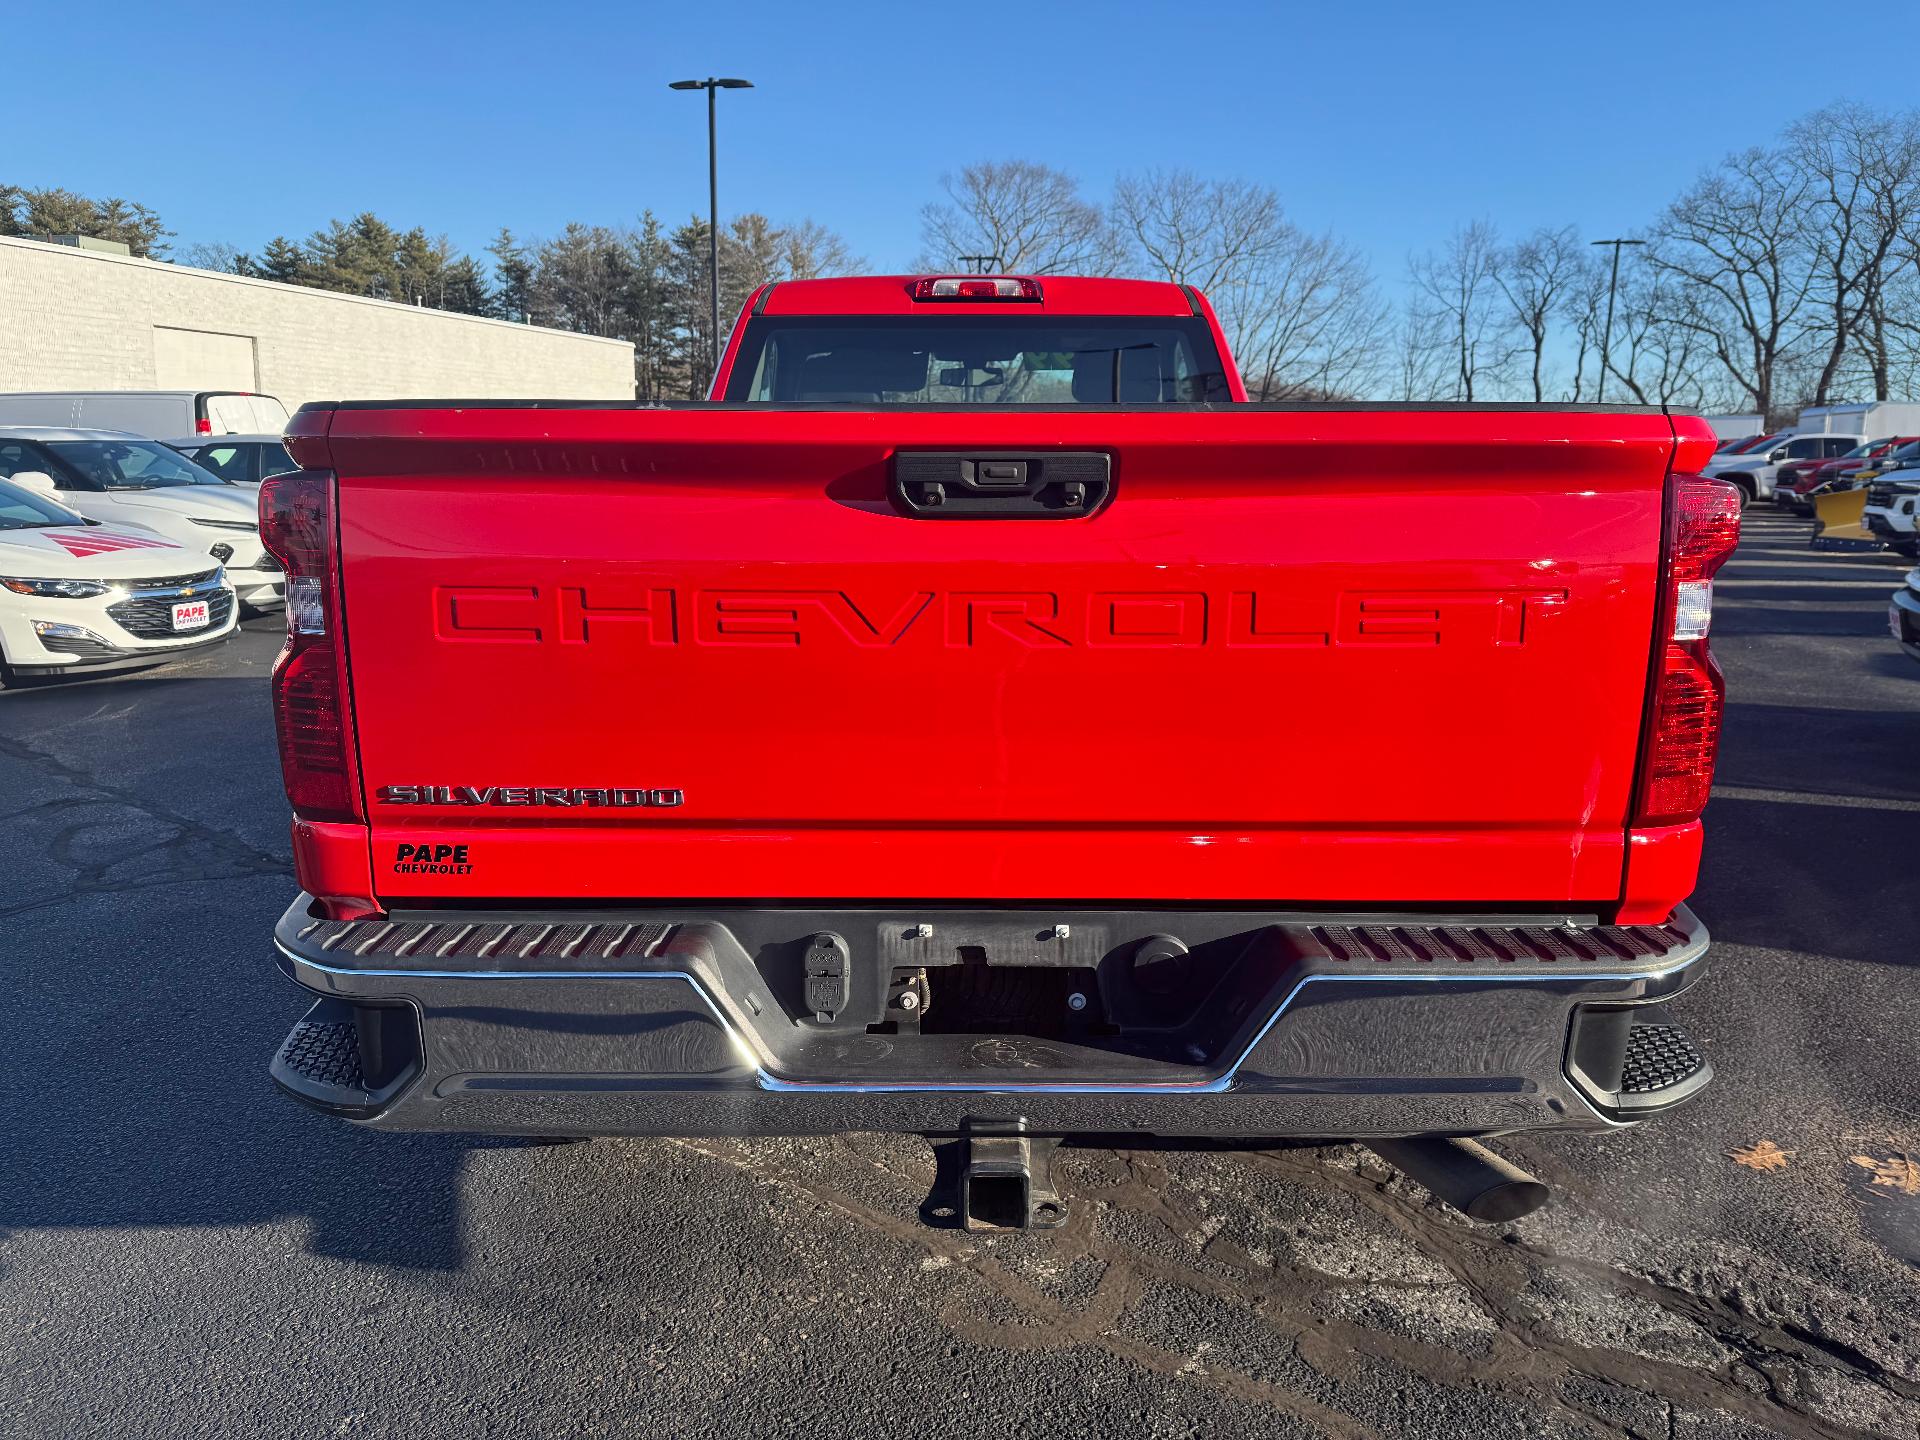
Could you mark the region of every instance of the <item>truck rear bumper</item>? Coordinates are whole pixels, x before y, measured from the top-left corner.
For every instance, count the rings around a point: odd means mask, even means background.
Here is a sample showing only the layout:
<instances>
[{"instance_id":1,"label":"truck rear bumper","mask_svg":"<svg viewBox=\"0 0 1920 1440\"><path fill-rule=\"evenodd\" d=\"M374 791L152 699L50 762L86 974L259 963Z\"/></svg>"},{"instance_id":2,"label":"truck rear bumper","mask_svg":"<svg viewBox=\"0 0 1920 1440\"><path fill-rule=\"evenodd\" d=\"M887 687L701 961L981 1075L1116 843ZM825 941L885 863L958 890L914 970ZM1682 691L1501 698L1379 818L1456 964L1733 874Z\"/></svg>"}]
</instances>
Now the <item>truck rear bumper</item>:
<instances>
[{"instance_id":1,"label":"truck rear bumper","mask_svg":"<svg viewBox=\"0 0 1920 1440\"><path fill-rule=\"evenodd\" d=\"M652 911L507 915L430 912L360 923L315 919L303 894L275 929L282 970L319 998L273 1059L274 1080L308 1104L381 1129L535 1135L821 1134L868 1130L954 1136L969 1127L1022 1121L1028 1134L1266 1138L1470 1135L1634 1121L1691 1097L1712 1073L1690 1040L1659 1007L1703 973L1707 932L1684 907L1661 926L1598 927L1556 917L1368 916L1152 911ZM1040 996L1040 1004L1006 1005L1008 994Z\"/></svg>"}]
</instances>

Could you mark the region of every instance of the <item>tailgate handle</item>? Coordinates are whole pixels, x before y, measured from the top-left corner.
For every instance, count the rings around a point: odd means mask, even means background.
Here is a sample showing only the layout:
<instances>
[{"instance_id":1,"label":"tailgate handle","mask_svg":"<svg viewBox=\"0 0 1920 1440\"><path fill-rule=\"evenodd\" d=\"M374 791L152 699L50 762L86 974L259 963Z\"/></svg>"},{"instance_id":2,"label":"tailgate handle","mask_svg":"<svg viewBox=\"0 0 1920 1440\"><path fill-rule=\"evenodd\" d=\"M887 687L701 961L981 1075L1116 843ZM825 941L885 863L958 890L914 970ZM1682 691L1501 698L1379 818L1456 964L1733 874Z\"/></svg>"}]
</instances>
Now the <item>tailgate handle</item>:
<instances>
[{"instance_id":1,"label":"tailgate handle","mask_svg":"<svg viewBox=\"0 0 1920 1440\"><path fill-rule=\"evenodd\" d=\"M1070 519L1089 516L1106 502L1112 491L1110 455L1099 452L1022 453L962 451L900 451L894 455L890 491L896 509L910 517L930 519L996 518L1007 519Z\"/></svg>"}]
</instances>

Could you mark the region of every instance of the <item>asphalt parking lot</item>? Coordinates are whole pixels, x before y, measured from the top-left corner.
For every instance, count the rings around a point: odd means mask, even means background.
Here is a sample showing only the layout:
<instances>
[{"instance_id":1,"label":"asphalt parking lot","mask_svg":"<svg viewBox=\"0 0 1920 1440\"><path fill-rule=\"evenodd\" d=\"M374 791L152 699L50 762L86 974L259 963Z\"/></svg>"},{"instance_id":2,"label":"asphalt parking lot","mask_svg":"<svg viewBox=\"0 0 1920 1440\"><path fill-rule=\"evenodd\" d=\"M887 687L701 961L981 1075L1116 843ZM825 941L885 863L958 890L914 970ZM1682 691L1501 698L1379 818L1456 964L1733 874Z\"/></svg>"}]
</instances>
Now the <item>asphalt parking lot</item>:
<instances>
[{"instance_id":1,"label":"asphalt parking lot","mask_svg":"<svg viewBox=\"0 0 1920 1440\"><path fill-rule=\"evenodd\" d=\"M141 675L0 694L0 810L8 843L0 900L5 1185L0 1186L0 1436L829 1434L1447 1437L1884 1437L1920 1434L1920 668L1888 639L1884 610L1905 561L1806 551L1807 524L1760 511L1720 586L1715 645L1729 676L1729 720L1697 908L1718 940L1713 974L1680 1007L1711 1051L1719 1082L1691 1107L1633 1131L1502 1143L1557 1190L1551 1208L1508 1227L1473 1227L1354 1147L1235 1153L1070 1151L1058 1167L1075 1206L1064 1231L980 1238L916 1222L933 1164L919 1141L869 1136L803 1141L610 1141L555 1147L362 1133L306 1112L271 1089L264 1066L304 1001L273 969L266 937L293 888L264 682L279 635L269 619L214 654Z\"/></svg>"}]
</instances>

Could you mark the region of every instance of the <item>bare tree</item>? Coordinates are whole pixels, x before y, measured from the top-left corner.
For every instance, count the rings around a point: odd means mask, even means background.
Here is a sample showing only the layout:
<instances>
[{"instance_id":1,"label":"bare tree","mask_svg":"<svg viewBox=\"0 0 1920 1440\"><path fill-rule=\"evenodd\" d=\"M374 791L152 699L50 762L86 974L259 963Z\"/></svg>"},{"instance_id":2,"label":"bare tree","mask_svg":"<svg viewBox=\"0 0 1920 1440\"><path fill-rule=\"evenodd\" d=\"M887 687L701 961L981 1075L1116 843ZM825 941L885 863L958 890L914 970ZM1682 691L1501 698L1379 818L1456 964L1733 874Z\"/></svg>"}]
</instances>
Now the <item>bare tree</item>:
<instances>
[{"instance_id":1,"label":"bare tree","mask_svg":"<svg viewBox=\"0 0 1920 1440\"><path fill-rule=\"evenodd\" d=\"M1378 368L1378 338L1385 319L1362 256L1329 235L1309 235L1290 222L1272 189L1235 180L1207 180L1177 169L1122 178L1117 185L1111 215L1130 266L1202 289L1215 307L1251 396L1260 400L1340 397L1365 388Z\"/></svg>"},{"instance_id":2,"label":"bare tree","mask_svg":"<svg viewBox=\"0 0 1920 1440\"><path fill-rule=\"evenodd\" d=\"M1750 404L1764 414L1774 412L1783 368L1805 339L1807 302L1812 282L1807 234L1809 181L1781 151L1754 149L1728 158L1673 203L1654 228L1648 261L1680 284L1675 320L1697 331L1707 349Z\"/></svg>"},{"instance_id":3,"label":"bare tree","mask_svg":"<svg viewBox=\"0 0 1920 1440\"><path fill-rule=\"evenodd\" d=\"M1235 180L1205 180L1187 170L1155 171L1118 180L1111 217L1135 260L1177 282L1197 285L1211 293L1231 279L1257 267L1292 240L1293 227L1287 222L1276 194L1271 189Z\"/></svg>"},{"instance_id":4,"label":"bare tree","mask_svg":"<svg viewBox=\"0 0 1920 1440\"><path fill-rule=\"evenodd\" d=\"M1495 229L1483 220L1456 230L1440 253L1429 252L1409 260L1411 277L1429 314L1444 321L1451 357L1450 399L1472 401L1502 381L1517 350L1511 340L1500 288L1502 254Z\"/></svg>"},{"instance_id":5,"label":"bare tree","mask_svg":"<svg viewBox=\"0 0 1920 1440\"><path fill-rule=\"evenodd\" d=\"M1116 257L1103 209L1081 197L1077 181L1065 173L1028 161L979 162L941 180L949 200L922 209L923 269L967 269L963 256L995 256L1000 271L1036 275L1067 273L1110 274Z\"/></svg>"},{"instance_id":6,"label":"bare tree","mask_svg":"<svg viewBox=\"0 0 1920 1440\"><path fill-rule=\"evenodd\" d=\"M529 312L538 324L588 334L605 336L618 334L632 267L626 236L607 227L569 223L558 236L539 245L535 258L537 267L529 296Z\"/></svg>"},{"instance_id":7,"label":"bare tree","mask_svg":"<svg viewBox=\"0 0 1920 1440\"><path fill-rule=\"evenodd\" d=\"M1387 380L1393 399L1404 402L1432 401L1451 392L1454 382L1453 339L1448 315L1417 297L1404 308L1397 327L1392 334L1391 372Z\"/></svg>"},{"instance_id":8,"label":"bare tree","mask_svg":"<svg viewBox=\"0 0 1920 1440\"><path fill-rule=\"evenodd\" d=\"M189 267L232 274L249 275L254 274L254 263L252 257L229 243L216 241L194 243L178 249L175 262Z\"/></svg>"},{"instance_id":9,"label":"bare tree","mask_svg":"<svg viewBox=\"0 0 1920 1440\"><path fill-rule=\"evenodd\" d=\"M1823 108L1793 125L1786 134L1789 162L1805 177L1812 202L1806 215L1822 359L1812 396L1814 404L1828 404L1850 351L1864 348L1875 399L1889 398L1885 299L1891 261L1905 231L1920 212L1920 122L1912 112L1892 117L1851 102Z\"/></svg>"},{"instance_id":10,"label":"bare tree","mask_svg":"<svg viewBox=\"0 0 1920 1440\"><path fill-rule=\"evenodd\" d=\"M1910 395L1920 392L1920 224L1915 224L1911 239L1901 241L1885 290L1870 314L1869 325L1875 333L1872 345L1876 365L1883 364L1888 393Z\"/></svg>"},{"instance_id":11,"label":"bare tree","mask_svg":"<svg viewBox=\"0 0 1920 1440\"><path fill-rule=\"evenodd\" d=\"M865 261L855 254L840 235L808 218L781 230L780 279L807 279L855 273L865 268Z\"/></svg>"},{"instance_id":12,"label":"bare tree","mask_svg":"<svg viewBox=\"0 0 1920 1440\"><path fill-rule=\"evenodd\" d=\"M1699 328L1688 322L1688 308L1693 299L1670 274L1645 263L1628 262L1618 294L1611 346L1603 358L1608 372L1639 403L1677 406L1690 409L1707 408L1709 393L1724 394L1725 380L1703 374L1703 362L1711 363Z\"/></svg>"},{"instance_id":13,"label":"bare tree","mask_svg":"<svg viewBox=\"0 0 1920 1440\"><path fill-rule=\"evenodd\" d=\"M1510 306L1516 323L1527 338L1531 353L1530 370L1532 397L1537 403L1546 400L1545 365L1553 324L1565 306L1566 295L1578 285L1588 267L1586 253L1573 226L1556 229L1541 228L1509 249L1493 272L1493 279Z\"/></svg>"},{"instance_id":14,"label":"bare tree","mask_svg":"<svg viewBox=\"0 0 1920 1440\"><path fill-rule=\"evenodd\" d=\"M1273 258L1265 272L1242 284L1223 287L1229 314L1236 317L1236 338L1232 341L1250 394L1261 400L1353 398L1378 384L1380 342L1387 326L1387 314L1376 293L1368 266L1360 252L1329 234L1294 233L1293 243Z\"/></svg>"},{"instance_id":15,"label":"bare tree","mask_svg":"<svg viewBox=\"0 0 1920 1440\"><path fill-rule=\"evenodd\" d=\"M1583 400L1588 356L1598 357L1604 330L1604 315L1609 282L1607 269L1584 259L1577 275L1563 294L1561 321L1571 329L1575 347L1574 378L1567 397L1575 404Z\"/></svg>"},{"instance_id":16,"label":"bare tree","mask_svg":"<svg viewBox=\"0 0 1920 1440\"><path fill-rule=\"evenodd\" d=\"M1909 211L1900 222L1883 289L1870 308L1867 324L1873 336L1867 343L1876 360L1884 360L1889 393L1910 395L1920 392L1920 215Z\"/></svg>"}]
</instances>

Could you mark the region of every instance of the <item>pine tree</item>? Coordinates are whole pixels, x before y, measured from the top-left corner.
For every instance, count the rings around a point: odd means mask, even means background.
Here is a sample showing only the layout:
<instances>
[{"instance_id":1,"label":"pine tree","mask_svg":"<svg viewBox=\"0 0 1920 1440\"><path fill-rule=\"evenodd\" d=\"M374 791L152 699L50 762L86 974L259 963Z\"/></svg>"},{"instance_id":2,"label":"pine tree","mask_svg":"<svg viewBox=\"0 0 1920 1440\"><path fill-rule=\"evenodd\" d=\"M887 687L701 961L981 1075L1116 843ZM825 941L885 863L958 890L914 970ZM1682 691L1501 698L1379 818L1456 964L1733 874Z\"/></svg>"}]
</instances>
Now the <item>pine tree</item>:
<instances>
[{"instance_id":1,"label":"pine tree","mask_svg":"<svg viewBox=\"0 0 1920 1440\"><path fill-rule=\"evenodd\" d=\"M167 251L164 241L174 233L165 228L156 212L142 205L117 198L95 200L62 188L31 189L0 184L0 234L47 240L60 235L71 234L126 243L134 256L160 259Z\"/></svg>"},{"instance_id":2,"label":"pine tree","mask_svg":"<svg viewBox=\"0 0 1920 1440\"><path fill-rule=\"evenodd\" d=\"M498 316L498 300L488 285L484 271L474 257L463 255L446 265L442 273L443 289L440 308L453 312L484 316Z\"/></svg>"},{"instance_id":3,"label":"pine tree","mask_svg":"<svg viewBox=\"0 0 1920 1440\"><path fill-rule=\"evenodd\" d=\"M653 402L685 391L683 386L676 386L671 371L672 324L668 306L671 247L661 223L651 211L645 211L637 230L629 231L624 239L629 258L629 288L625 306L626 320L625 337L635 345L636 397Z\"/></svg>"},{"instance_id":4,"label":"pine tree","mask_svg":"<svg viewBox=\"0 0 1920 1440\"><path fill-rule=\"evenodd\" d=\"M266 245L257 263L257 273L263 278L289 284L309 284L306 257L300 245L282 236L276 236Z\"/></svg>"},{"instance_id":5,"label":"pine tree","mask_svg":"<svg viewBox=\"0 0 1920 1440\"><path fill-rule=\"evenodd\" d=\"M488 248L495 261L495 274L498 284L495 296L497 311L504 318L521 321L529 320L532 282L534 277L534 265L525 247L518 242L508 228L503 227Z\"/></svg>"}]
</instances>

